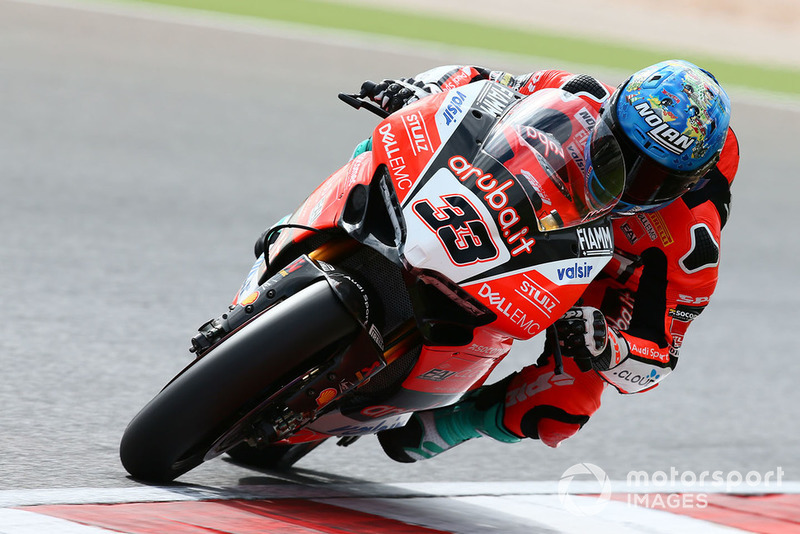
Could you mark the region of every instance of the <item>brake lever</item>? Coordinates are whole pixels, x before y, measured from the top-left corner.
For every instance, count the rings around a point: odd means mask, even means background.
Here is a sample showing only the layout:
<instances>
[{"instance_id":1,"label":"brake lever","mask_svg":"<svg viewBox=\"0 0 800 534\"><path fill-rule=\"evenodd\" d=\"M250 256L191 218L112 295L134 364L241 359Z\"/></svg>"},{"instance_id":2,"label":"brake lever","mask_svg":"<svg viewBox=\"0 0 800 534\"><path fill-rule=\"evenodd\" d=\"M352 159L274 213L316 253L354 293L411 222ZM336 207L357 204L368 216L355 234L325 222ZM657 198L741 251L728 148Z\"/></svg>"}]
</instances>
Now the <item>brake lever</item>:
<instances>
[{"instance_id":1,"label":"brake lever","mask_svg":"<svg viewBox=\"0 0 800 534\"><path fill-rule=\"evenodd\" d=\"M384 120L386 118L391 114L378 105L378 104L371 101L361 99L358 94L353 94L339 93L338 98L352 107L356 109L365 109L375 114Z\"/></svg>"}]
</instances>

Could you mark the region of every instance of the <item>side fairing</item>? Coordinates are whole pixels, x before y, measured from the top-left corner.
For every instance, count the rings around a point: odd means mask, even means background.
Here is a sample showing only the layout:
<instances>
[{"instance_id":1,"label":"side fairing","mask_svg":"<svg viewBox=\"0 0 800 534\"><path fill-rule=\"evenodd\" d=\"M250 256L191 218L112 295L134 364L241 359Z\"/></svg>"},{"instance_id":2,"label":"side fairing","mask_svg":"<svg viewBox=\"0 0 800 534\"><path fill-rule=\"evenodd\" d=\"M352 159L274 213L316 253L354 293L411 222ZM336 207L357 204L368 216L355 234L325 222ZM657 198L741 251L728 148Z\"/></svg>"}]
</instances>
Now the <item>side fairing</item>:
<instances>
[{"instance_id":1,"label":"side fairing","mask_svg":"<svg viewBox=\"0 0 800 534\"><path fill-rule=\"evenodd\" d=\"M366 152L356 157L334 173L314 190L286 222L316 228L322 230L336 227L340 220L349 192L358 184L369 184L375 171L372 152ZM270 249L270 260L274 259L289 243L300 241L306 237L309 232L301 229L284 229L280 234L276 242Z\"/></svg>"},{"instance_id":2,"label":"side fairing","mask_svg":"<svg viewBox=\"0 0 800 534\"><path fill-rule=\"evenodd\" d=\"M464 289L485 304L498 317L493 326L517 339L528 339L540 333L554 321L565 313L581 296L592 279L599 274L610 259L611 255L569 258L543 263L518 272L512 272L462 285Z\"/></svg>"}]
</instances>

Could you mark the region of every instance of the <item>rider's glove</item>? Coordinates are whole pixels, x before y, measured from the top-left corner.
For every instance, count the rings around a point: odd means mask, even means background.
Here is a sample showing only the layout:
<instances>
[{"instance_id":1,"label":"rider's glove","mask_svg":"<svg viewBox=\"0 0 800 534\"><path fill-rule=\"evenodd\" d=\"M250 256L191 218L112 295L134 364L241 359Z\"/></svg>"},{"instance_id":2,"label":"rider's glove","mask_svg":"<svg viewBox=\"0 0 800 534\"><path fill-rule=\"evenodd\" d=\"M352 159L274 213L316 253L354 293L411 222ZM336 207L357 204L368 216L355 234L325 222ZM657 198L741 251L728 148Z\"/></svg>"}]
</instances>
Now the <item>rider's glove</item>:
<instances>
[{"instance_id":1,"label":"rider's glove","mask_svg":"<svg viewBox=\"0 0 800 534\"><path fill-rule=\"evenodd\" d=\"M585 372L592 369L603 370L607 369L607 358L603 357L608 345L609 329L604 314L596 308L585 306L577 306L569 309L562 317L555 321L554 325L557 333L559 345L562 355L573 358L580 369Z\"/></svg>"},{"instance_id":2,"label":"rider's glove","mask_svg":"<svg viewBox=\"0 0 800 534\"><path fill-rule=\"evenodd\" d=\"M393 113L398 110L420 98L420 93L431 92L431 88L421 82L417 82L412 78L396 80L384 80L377 84L370 81L365 81L362 85L360 92L361 97L367 97L380 105L380 107L389 113Z\"/></svg>"}]
</instances>

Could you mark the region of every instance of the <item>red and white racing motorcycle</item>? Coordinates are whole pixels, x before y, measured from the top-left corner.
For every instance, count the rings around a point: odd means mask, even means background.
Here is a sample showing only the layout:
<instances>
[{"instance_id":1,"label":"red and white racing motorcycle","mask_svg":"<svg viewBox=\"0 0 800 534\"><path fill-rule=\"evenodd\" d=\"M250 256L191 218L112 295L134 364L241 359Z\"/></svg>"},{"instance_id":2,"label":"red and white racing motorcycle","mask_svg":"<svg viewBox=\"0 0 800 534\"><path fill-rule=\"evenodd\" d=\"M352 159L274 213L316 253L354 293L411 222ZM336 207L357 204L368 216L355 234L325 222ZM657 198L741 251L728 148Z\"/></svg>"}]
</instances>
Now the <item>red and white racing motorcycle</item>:
<instances>
[{"instance_id":1,"label":"red and white racing motorcycle","mask_svg":"<svg viewBox=\"0 0 800 534\"><path fill-rule=\"evenodd\" d=\"M574 188L583 176L583 150L594 115L580 98L553 88L525 97L493 82L479 82L427 97L385 118L373 131L373 149L358 156L325 180L287 220L269 229L256 244L257 261L227 312L203 325L191 342L196 358L129 422L119 452L129 474L146 481L168 481L223 453L266 467L287 467L323 441L336 435L345 445L359 436L404 425L412 412L450 405L483 383L517 339L528 339L542 332L574 304L613 254L612 231L600 205L589 209ZM354 106L376 107L351 95L339 95Z\"/></svg>"}]
</instances>

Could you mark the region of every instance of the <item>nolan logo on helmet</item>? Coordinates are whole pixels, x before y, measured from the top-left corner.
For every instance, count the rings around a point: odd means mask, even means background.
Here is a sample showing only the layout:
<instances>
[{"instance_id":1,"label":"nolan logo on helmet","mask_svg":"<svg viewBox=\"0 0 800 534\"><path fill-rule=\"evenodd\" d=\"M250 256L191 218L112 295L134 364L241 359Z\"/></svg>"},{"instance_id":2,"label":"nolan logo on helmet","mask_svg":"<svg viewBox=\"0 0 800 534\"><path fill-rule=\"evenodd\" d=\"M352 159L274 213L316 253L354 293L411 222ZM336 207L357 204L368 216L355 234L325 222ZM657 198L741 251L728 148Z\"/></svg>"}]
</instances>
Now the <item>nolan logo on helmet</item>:
<instances>
[{"instance_id":1,"label":"nolan logo on helmet","mask_svg":"<svg viewBox=\"0 0 800 534\"><path fill-rule=\"evenodd\" d=\"M667 124L652 108L649 103L645 101L634 106L634 108L651 128L646 134L664 148L674 154L679 155L688 149L693 145L695 140L681 133Z\"/></svg>"}]
</instances>

